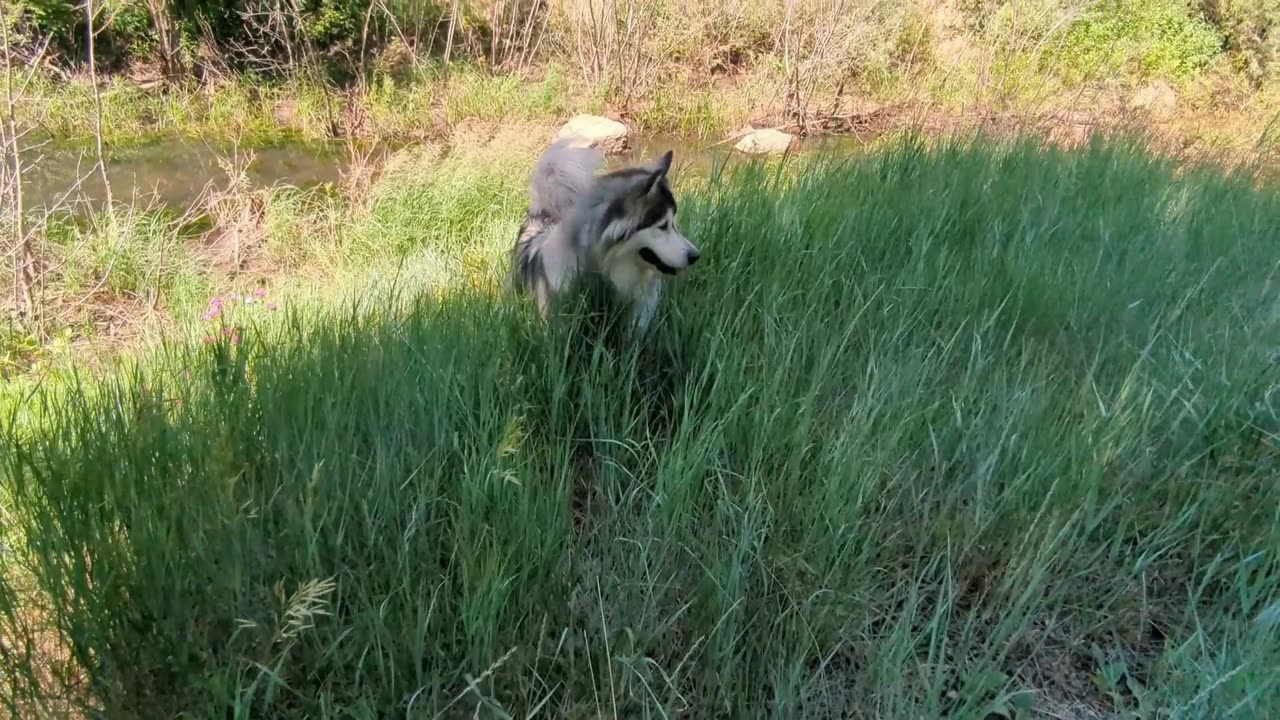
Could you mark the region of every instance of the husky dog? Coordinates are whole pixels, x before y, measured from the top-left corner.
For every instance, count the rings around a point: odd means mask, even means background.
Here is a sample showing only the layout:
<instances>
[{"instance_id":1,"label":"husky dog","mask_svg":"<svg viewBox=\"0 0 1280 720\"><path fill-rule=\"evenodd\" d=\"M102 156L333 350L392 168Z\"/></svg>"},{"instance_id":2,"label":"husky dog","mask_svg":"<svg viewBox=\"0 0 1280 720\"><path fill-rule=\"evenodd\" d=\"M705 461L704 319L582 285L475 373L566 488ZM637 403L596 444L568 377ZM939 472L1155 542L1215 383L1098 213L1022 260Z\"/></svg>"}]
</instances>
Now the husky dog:
<instances>
[{"instance_id":1,"label":"husky dog","mask_svg":"<svg viewBox=\"0 0 1280 720\"><path fill-rule=\"evenodd\" d=\"M656 312L662 275L674 276L696 263L701 253L676 227L677 206L666 177L673 161L670 150L653 164L598 174L604 159L598 150L577 146L566 138L548 148L535 167L530 180L530 204L513 249L511 280L515 291L531 294L545 319L555 301L580 279L601 280L612 296L625 307L635 328L646 330Z\"/></svg>"}]
</instances>

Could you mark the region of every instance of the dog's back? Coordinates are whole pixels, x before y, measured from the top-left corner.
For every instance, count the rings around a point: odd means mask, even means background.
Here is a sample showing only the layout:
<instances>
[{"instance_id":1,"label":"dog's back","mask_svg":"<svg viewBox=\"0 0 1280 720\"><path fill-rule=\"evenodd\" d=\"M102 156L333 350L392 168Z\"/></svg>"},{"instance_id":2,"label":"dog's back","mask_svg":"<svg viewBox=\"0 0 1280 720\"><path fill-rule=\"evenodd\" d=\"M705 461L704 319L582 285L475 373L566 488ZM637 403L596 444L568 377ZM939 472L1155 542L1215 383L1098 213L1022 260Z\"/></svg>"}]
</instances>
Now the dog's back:
<instances>
[{"instance_id":1,"label":"dog's back","mask_svg":"<svg viewBox=\"0 0 1280 720\"><path fill-rule=\"evenodd\" d=\"M598 150L575 145L569 140L560 140L545 151L532 172L529 186L530 204L513 250L511 284L516 291L532 293L540 310L546 313L552 296L578 269L578 258L566 228L578 200L590 192L597 171L603 166L604 158Z\"/></svg>"},{"instance_id":2,"label":"dog's back","mask_svg":"<svg viewBox=\"0 0 1280 720\"><path fill-rule=\"evenodd\" d=\"M603 155L596 149L574 145L571 140L560 140L546 150L535 167L530 180L530 200L529 215L543 215L549 222L558 223L567 220L577 199L587 193L596 174L603 165Z\"/></svg>"}]
</instances>

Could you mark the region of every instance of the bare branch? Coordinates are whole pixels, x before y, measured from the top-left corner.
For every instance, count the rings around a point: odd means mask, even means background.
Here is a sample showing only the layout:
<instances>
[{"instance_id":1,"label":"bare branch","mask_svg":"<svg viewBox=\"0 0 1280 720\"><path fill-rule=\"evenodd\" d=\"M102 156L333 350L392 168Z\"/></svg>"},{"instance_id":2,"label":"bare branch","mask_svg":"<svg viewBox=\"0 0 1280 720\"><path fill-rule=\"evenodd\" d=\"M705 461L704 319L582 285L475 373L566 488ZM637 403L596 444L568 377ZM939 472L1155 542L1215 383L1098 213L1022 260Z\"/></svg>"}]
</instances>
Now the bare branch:
<instances>
[{"instance_id":1,"label":"bare branch","mask_svg":"<svg viewBox=\"0 0 1280 720\"><path fill-rule=\"evenodd\" d=\"M14 305L19 323L29 327L35 325L37 310L33 296L34 240L25 227L25 213L22 183L21 137L17 124L17 99L14 77L15 60L9 30L9 19L7 3L0 3L0 40L4 61L4 83L5 95L3 144L5 165L0 180L8 211L6 222L12 248Z\"/></svg>"},{"instance_id":2,"label":"bare branch","mask_svg":"<svg viewBox=\"0 0 1280 720\"><path fill-rule=\"evenodd\" d=\"M86 31L89 74L94 96L95 110L94 122L95 130L95 146L97 157L98 168L104 187L109 217L114 205L111 187L107 173L103 137L103 111L101 89L99 85L96 69L95 46L95 21L94 0L85 0Z\"/></svg>"}]
</instances>

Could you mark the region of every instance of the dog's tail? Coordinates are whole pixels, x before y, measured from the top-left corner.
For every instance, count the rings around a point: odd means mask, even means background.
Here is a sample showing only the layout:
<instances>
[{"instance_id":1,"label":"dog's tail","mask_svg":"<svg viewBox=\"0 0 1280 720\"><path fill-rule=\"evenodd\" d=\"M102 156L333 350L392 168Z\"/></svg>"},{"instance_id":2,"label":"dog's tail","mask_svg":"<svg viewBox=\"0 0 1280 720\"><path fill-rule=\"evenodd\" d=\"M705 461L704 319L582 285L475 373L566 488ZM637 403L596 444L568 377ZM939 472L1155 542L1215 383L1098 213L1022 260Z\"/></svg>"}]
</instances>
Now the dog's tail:
<instances>
[{"instance_id":1,"label":"dog's tail","mask_svg":"<svg viewBox=\"0 0 1280 720\"><path fill-rule=\"evenodd\" d=\"M570 138L556 142L544 152L534 169L530 181L530 214L547 214L554 223L566 219L571 211L576 200L588 190L594 175L603 165L603 155L599 150L574 144Z\"/></svg>"}]
</instances>

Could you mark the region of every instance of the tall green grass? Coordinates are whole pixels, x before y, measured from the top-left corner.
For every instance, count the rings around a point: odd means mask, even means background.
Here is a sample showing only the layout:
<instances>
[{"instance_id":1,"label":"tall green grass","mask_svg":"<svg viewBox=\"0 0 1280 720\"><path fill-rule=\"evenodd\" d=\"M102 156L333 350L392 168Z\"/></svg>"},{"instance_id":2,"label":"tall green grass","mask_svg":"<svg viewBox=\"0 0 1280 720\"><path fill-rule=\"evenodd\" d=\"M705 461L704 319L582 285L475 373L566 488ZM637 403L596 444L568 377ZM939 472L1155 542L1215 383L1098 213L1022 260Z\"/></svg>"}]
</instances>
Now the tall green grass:
<instances>
[{"instance_id":1,"label":"tall green grass","mask_svg":"<svg viewBox=\"0 0 1280 720\"><path fill-rule=\"evenodd\" d=\"M62 686L41 664L70 656L84 673L74 697L112 717L764 716L785 717L1006 717L1029 706L1059 716L1123 712L1142 717L1275 716L1280 707L1277 398L1280 304L1274 282L1280 195L1209 169L1181 172L1132 146L1097 143L1069 152L1020 143L906 141L871 153L797 168L747 165L682 196L682 222L706 259L670 292L651 338L635 346L597 338L577 316L541 328L528 308L499 301L489 288L365 300L261 323L245 322L213 342L171 346L125 373L81 390L35 392L3 425L6 570L0 590L6 699L24 718ZM54 627L61 644L37 654L31 626L33 613ZM439 254L466 253L465 223L452 238L424 237Z\"/></svg>"}]
</instances>

